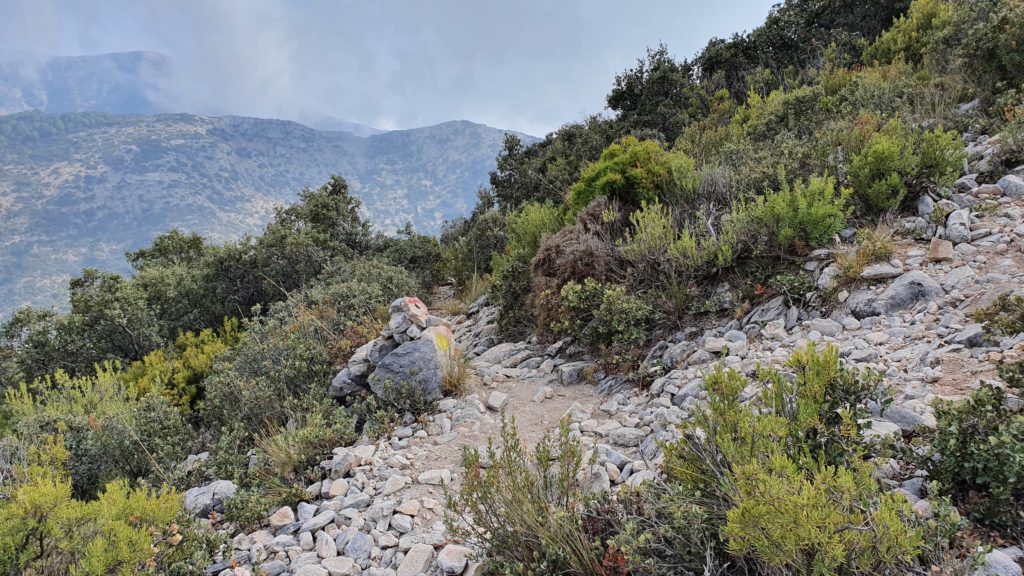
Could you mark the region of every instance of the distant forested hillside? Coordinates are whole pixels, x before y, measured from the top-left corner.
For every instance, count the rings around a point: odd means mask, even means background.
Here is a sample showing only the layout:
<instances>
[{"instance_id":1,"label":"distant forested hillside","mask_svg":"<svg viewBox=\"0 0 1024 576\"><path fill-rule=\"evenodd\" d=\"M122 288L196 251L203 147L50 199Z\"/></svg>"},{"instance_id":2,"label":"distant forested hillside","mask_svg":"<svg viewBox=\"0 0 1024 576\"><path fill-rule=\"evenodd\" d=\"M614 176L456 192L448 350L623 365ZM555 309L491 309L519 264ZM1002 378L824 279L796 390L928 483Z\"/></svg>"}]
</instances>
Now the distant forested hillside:
<instances>
[{"instance_id":1,"label":"distant forested hillside","mask_svg":"<svg viewBox=\"0 0 1024 576\"><path fill-rule=\"evenodd\" d=\"M321 132L293 122L234 117L215 118L189 115L126 116L97 113L48 114L29 112L0 117L0 255L0 314L5 315L20 304L64 304L66 281L84 266L126 272L123 252L146 245L159 233L175 226L222 241L259 230L272 216L274 206L293 203L302 187L320 185L332 174L344 174L377 228L390 233L410 221L417 231L437 232L442 222L468 213L476 200L476 190L486 182L505 132L469 122L452 122L420 129L390 132L365 138L345 132Z\"/></svg>"}]
</instances>

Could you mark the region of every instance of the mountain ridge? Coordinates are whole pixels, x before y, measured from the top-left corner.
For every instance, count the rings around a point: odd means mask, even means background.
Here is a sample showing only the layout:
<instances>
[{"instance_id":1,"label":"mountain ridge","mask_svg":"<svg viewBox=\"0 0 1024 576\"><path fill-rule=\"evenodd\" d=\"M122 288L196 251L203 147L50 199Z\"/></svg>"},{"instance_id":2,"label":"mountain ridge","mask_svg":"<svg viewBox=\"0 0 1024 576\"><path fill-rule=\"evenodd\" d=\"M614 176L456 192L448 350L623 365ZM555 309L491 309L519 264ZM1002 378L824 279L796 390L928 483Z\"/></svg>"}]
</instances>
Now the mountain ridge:
<instances>
[{"instance_id":1,"label":"mountain ridge","mask_svg":"<svg viewBox=\"0 0 1024 576\"><path fill-rule=\"evenodd\" d=\"M122 253L148 244L155 235L175 227L204 234L215 241L227 241L259 230L272 216L274 207L293 202L303 187L317 187L335 173L346 177L378 231L392 232L410 221L420 232L437 233L442 222L468 213L476 199L476 190L485 184L506 131L463 120L369 136L317 130L293 121L233 116L207 116L188 114L131 115L26 112L0 117L0 227L6 232L0 248L0 316L21 305L62 305L68 279L85 266L128 273Z\"/></svg>"}]
</instances>

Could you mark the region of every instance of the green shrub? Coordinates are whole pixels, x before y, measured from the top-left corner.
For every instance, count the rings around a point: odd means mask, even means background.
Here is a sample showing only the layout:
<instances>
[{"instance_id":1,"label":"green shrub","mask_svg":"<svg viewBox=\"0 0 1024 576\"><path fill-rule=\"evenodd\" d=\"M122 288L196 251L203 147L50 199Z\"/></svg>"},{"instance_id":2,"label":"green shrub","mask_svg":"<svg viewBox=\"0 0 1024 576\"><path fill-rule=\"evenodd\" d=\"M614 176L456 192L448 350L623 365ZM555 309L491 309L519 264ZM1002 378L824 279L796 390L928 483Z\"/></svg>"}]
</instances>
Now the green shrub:
<instances>
[{"instance_id":1,"label":"green shrub","mask_svg":"<svg viewBox=\"0 0 1024 576\"><path fill-rule=\"evenodd\" d=\"M798 464L786 456L777 454L762 461L736 467L733 506L728 512L722 535L731 554L753 558L770 572L813 574L873 574L910 569L923 544L922 534L913 525L908 502L900 495L880 492L869 465L855 461L844 467L829 466L817 460Z\"/></svg>"},{"instance_id":2,"label":"green shrub","mask_svg":"<svg viewBox=\"0 0 1024 576\"><path fill-rule=\"evenodd\" d=\"M571 334L589 346L629 345L641 342L647 337L647 325L651 318L651 311L648 305L638 298L627 294L625 287L601 283L589 278L582 283L570 282L563 286L560 293L561 319L558 328Z\"/></svg>"},{"instance_id":3,"label":"green shrub","mask_svg":"<svg viewBox=\"0 0 1024 576\"><path fill-rule=\"evenodd\" d=\"M963 144L958 133L954 130L946 131L937 128L922 133L918 164L918 178L939 187L951 187L961 173L966 155Z\"/></svg>"},{"instance_id":4,"label":"green shrub","mask_svg":"<svg viewBox=\"0 0 1024 576\"><path fill-rule=\"evenodd\" d=\"M509 264L502 274L496 276L491 289L490 295L494 303L499 309L496 320L497 331L500 336L507 339L521 339L529 335L533 328L533 320L527 303L531 288L530 267L528 263L515 261Z\"/></svg>"},{"instance_id":5,"label":"green shrub","mask_svg":"<svg viewBox=\"0 0 1024 576\"><path fill-rule=\"evenodd\" d=\"M953 15L953 4L945 0L913 0L907 12L895 20L892 26L876 40L864 53L864 61L871 62L890 63L900 58L908 62L918 64L922 62L931 50L933 45L952 23Z\"/></svg>"},{"instance_id":6,"label":"green shrub","mask_svg":"<svg viewBox=\"0 0 1024 576\"><path fill-rule=\"evenodd\" d=\"M225 520L233 524L237 530L247 533L254 531L262 527L267 518L274 510L275 504L272 500L258 491L250 489L241 489L232 497L223 502Z\"/></svg>"},{"instance_id":7,"label":"green shrub","mask_svg":"<svg viewBox=\"0 0 1024 576\"><path fill-rule=\"evenodd\" d=\"M974 319L985 324L986 329L993 334L1011 336L1024 332L1024 296L1019 295L1001 294L989 306L975 311L973 315Z\"/></svg>"},{"instance_id":8,"label":"green shrub","mask_svg":"<svg viewBox=\"0 0 1024 576\"><path fill-rule=\"evenodd\" d=\"M748 207L756 226L780 254L805 254L815 248L822 246L844 228L849 212L847 205L850 192L846 190L837 191L834 179L826 177L812 177L806 185L798 180L794 185L785 184L780 191L771 191L759 197Z\"/></svg>"},{"instance_id":9,"label":"green shrub","mask_svg":"<svg viewBox=\"0 0 1024 576\"><path fill-rule=\"evenodd\" d=\"M940 401L935 405L936 428L925 436L926 452L920 460L929 477L938 483L942 493L950 495L955 503L973 520L983 526L999 529L1018 536L1024 531L1024 415L1004 405L1004 393L998 388L982 386L963 402Z\"/></svg>"},{"instance_id":10,"label":"green shrub","mask_svg":"<svg viewBox=\"0 0 1024 576\"><path fill-rule=\"evenodd\" d=\"M562 228L564 217L561 209L556 207L550 202L540 203L530 201L506 217L506 242L504 251L494 256L491 267L495 274L500 277L512 262L528 262L532 260L545 236L556 233Z\"/></svg>"},{"instance_id":11,"label":"green shrub","mask_svg":"<svg viewBox=\"0 0 1024 576\"><path fill-rule=\"evenodd\" d=\"M915 172L914 145L912 135L907 127L897 120L893 120L871 138L860 153L854 156L851 162L849 174L856 197L866 212L875 216L898 208L907 193L906 180Z\"/></svg>"},{"instance_id":12,"label":"green shrub","mask_svg":"<svg viewBox=\"0 0 1024 576\"><path fill-rule=\"evenodd\" d=\"M503 418L499 447L490 442L485 451L466 446L463 455L463 485L458 493L445 489L446 510L445 523L449 533L458 539L471 542L479 547L490 568L497 573L517 575L548 574L603 574L601 566L602 548L586 530L581 512L590 499L582 482L588 463L578 439L570 434L568 423L563 420L555 437L544 436L530 454L518 435L514 421Z\"/></svg>"},{"instance_id":13,"label":"green shrub","mask_svg":"<svg viewBox=\"0 0 1024 576\"><path fill-rule=\"evenodd\" d=\"M70 479L59 471L61 455L67 456L59 442L46 450L46 459L57 457L45 463L34 463L23 473L23 481L16 485L9 499L0 500L0 571L9 574L36 574L42 576L62 576L68 574L99 576L119 575L130 576L156 567L160 555L181 543L182 538L173 523L181 511L180 495L168 490L160 492L145 488L131 489L125 480L108 483L93 500L86 501L74 499Z\"/></svg>"},{"instance_id":14,"label":"green shrub","mask_svg":"<svg viewBox=\"0 0 1024 576\"><path fill-rule=\"evenodd\" d=\"M677 484L658 482L647 482L634 490L624 486L616 495L618 507L612 516L618 519L612 543L624 556L626 565L633 574L648 574L652 576L675 576L679 574L704 574L710 560L724 552L718 542L718 534L698 500Z\"/></svg>"},{"instance_id":15,"label":"green shrub","mask_svg":"<svg viewBox=\"0 0 1024 576\"><path fill-rule=\"evenodd\" d=\"M793 376L771 369L758 369L758 378L766 385L756 403L741 403L741 395L750 383L735 371L719 368L704 377L709 406L683 427L683 439L666 446L666 470L669 480L703 505L709 522L720 527L728 551L754 560L770 573L867 574L903 568L911 562L923 544L919 533L912 524L908 505L894 496L882 493L864 460L867 454L860 432L871 402L888 403L888 395L875 374L852 371L840 365L838 349L830 346L820 353L812 346L794 353L787 365Z\"/></svg>"},{"instance_id":16,"label":"green shrub","mask_svg":"<svg viewBox=\"0 0 1024 576\"><path fill-rule=\"evenodd\" d=\"M1024 361L1008 364L1001 364L996 368L1000 377L1007 385L1010 389L1024 389Z\"/></svg>"},{"instance_id":17,"label":"green shrub","mask_svg":"<svg viewBox=\"0 0 1024 576\"><path fill-rule=\"evenodd\" d=\"M197 333L187 332L179 336L172 347L152 352L139 361L133 363L121 373L122 381L139 394L154 392L164 395L178 407L186 410L195 406L204 394L203 381L212 373L214 361L222 354L238 343L242 335L239 331L239 324L236 319L225 320L222 330L216 332L207 329Z\"/></svg>"},{"instance_id":18,"label":"green shrub","mask_svg":"<svg viewBox=\"0 0 1024 576\"><path fill-rule=\"evenodd\" d=\"M848 282L856 281L867 265L878 262L887 262L895 252L895 243L893 237L893 232L887 225L881 224L858 229L855 238L855 243L852 248L839 250L836 254L836 264L840 272L841 279Z\"/></svg>"},{"instance_id":19,"label":"green shrub","mask_svg":"<svg viewBox=\"0 0 1024 576\"><path fill-rule=\"evenodd\" d=\"M49 377L7 392L5 400L12 428L19 437L29 439L61 434L69 452L67 466L75 497L91 498L108 483L122 478L132 482L140 480L165 481L172 468L185 457L191 441L191 431L178 410L164 397L154 392L137 397L122 383L117 370L109 365L98 367L95 375L72 378L61 372Z\"/></svg>"},{"instance_id":20,"label":"green shrub","mask_svg":"<svg viewBox=\"0 0 1024 576\"><path fill-rule=\"evenodd\" d=\"M575 216L597 198L604 197L618 201L627 206L639 207L644 204L662 200L677 204L687 204L698 185L694 162L683 154L666 152L657 142L650 140L641 141L631 135L607 147L598 161L588 166L580 176L579 181L570 188L567 201L571 216Z\"/></svg>"},{"instance_id":21,"label":"green shrub","mask_svg":"<svg viewBox=\"0 0 1024 576\"><path fill-rule=\"evenodd\" d=\"M620 243L623 257L634 269L634 283L643 286L654 286L679 283L691 277L700 276L732 265L737 255L738 241L748 221L740 206L735 206L732 211L721 218L718 229L710 234L705 226L709 219L702 212L694 216L695 226L683 225L676 228L670 209L658 202L646 205L630 215L631 228Z\"/></svg>"}]
</instances>

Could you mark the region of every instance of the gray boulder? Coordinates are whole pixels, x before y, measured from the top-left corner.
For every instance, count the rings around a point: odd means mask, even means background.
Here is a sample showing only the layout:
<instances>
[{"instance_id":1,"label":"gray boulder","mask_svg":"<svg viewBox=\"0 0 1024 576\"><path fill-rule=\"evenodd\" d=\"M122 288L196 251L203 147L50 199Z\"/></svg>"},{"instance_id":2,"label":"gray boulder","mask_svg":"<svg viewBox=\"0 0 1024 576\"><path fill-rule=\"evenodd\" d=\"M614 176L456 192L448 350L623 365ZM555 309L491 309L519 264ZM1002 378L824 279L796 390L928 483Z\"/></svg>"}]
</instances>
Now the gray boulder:
<instances>
[{"instance_id":1,"label":"gray boulder","mask_svg":"<svg viewBox=\"0 0 1024 576\"><path fill-rule=\"evenodd\" d=\"M382 359L368 379L369 386L375 395L384 399L394 394L404 394L408 392L420 392L427 401L439 400L443 395L443 349L454 344L450 330L443 326L438 326L425 329L420 338L405 343L396 348ZM446 343L441 342L446 339Z\"/></svg>"},{"instance_id":2,"label":"gray boulder","mask_svg":"<svg viewBox=\"0 0 1024 576\"><path fill-rule=\"evenodd\" d=\"M1012 198L1018 198L1024 196L1024 178L1017 175L1011 174L1004 176L996 183L1002 191L1004 196Z\"/></svg>"},{"instance_id":3,"label":"gray boulder","mask_svg":"<svg viewBox=\"0 0 1024 576\"><path fill-rule=\"evenodd\" d=\"M233 497L238 487L232 482L227 480L217 480L205 485L189 489L184 495L184 506L198 517L207 517L212 511L223 512L222 504L223 500Z\"/></svg>"},{"instance_id":4,"label":"gray boulder","mask_svg":"<svg viewBox=\"0 0 1024 576\"><path fill-rule=\"evenodd\" d=\"M944 293L942 287L926 274L920 271L911 271L902 275L880 294L876 296L874 290L857 290L846 301L856 319L861 319L873 316L888 315L910 308L921 301L941 297Z\"/></svg>"},{"instance_id":5,"label":"gray boulder","mask_svg":"<svg viewBox=\"0 0 1024 576\"><path fill-rule=\"evenodd\" d=\"M955 244L970 242L971 238L970 221L970 209L960 209L950 213L947 219L945 231L946 239Z\"/></svg>"}]
</instances>

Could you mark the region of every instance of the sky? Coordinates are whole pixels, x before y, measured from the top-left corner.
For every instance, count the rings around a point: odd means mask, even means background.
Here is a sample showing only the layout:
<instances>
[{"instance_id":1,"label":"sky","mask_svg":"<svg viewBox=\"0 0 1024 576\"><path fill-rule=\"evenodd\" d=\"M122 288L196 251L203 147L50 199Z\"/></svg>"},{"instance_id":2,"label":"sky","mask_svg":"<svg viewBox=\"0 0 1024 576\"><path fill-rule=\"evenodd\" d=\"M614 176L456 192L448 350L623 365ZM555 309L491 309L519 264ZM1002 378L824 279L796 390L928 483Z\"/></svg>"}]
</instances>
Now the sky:
<instances>
[{"instance_id":1,"label":"sky","mask_svg":"<svg viewBox=\"0 0 1024 576\"><path fill-rule=\"evenodd\" d=\"M615 75L634 65L648 47L663 42L678 59L693 57L710 39L757 27L767 14L774 0L503 0L145 0L0 0L0 52L75 55L149 49L169 55L176 63L175 91L180 111L292 119L328 115L384 129L411 128L462 119L539 136L586 115L601 112Z\"/></svg>"}]
</instances>

